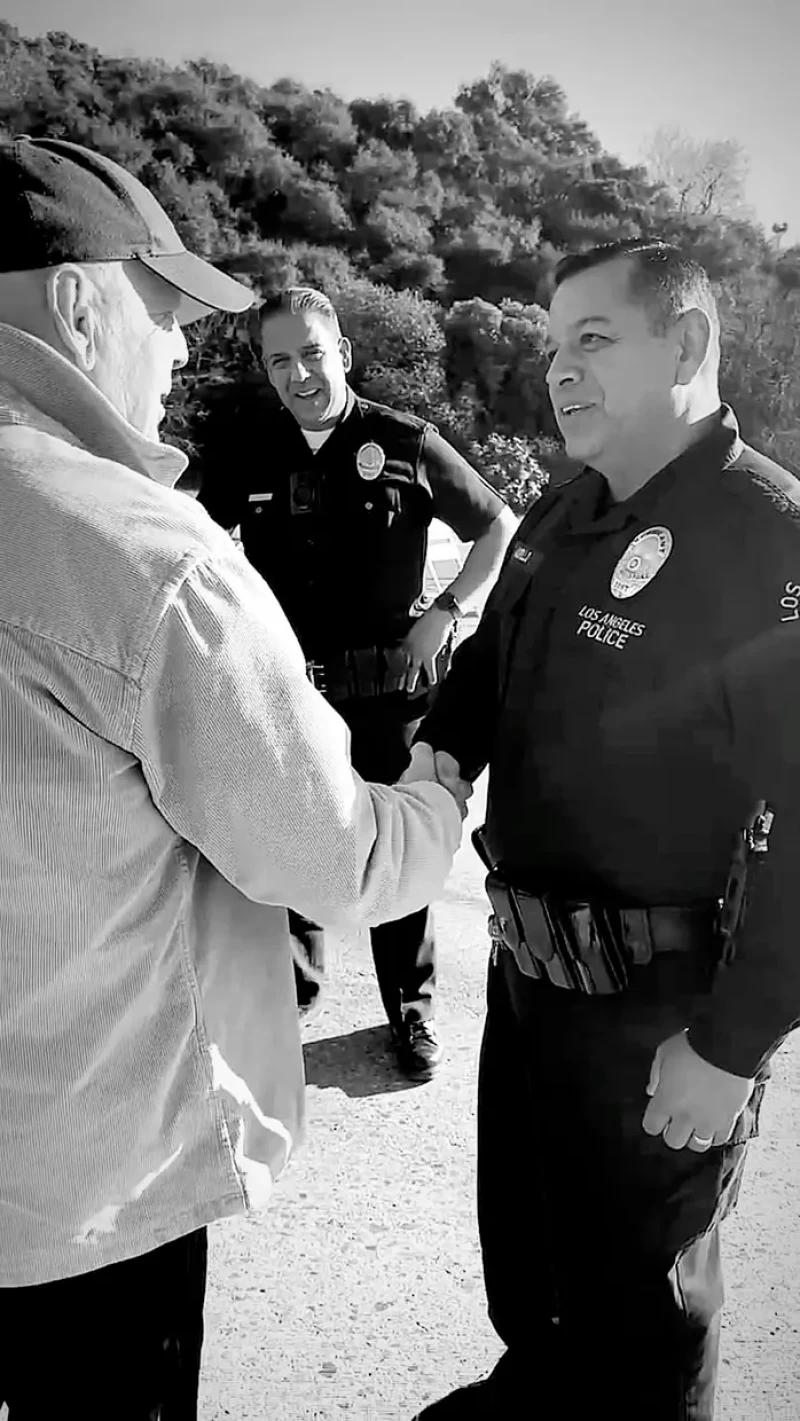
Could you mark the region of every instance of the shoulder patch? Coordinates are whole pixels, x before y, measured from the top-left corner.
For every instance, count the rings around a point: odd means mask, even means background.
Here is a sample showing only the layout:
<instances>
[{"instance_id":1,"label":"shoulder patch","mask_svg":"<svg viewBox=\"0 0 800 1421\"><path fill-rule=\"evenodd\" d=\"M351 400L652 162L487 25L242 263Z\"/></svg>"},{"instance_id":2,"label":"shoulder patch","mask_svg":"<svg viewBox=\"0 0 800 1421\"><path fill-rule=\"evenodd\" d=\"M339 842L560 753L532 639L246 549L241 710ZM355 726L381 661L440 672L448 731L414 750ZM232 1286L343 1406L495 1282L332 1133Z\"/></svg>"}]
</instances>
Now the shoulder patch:
<instances>
[{"instance_id":1,"label":"shoulder patch","mask_svg":"<svg viewBox=\"0 0 800 1421\"><path fill-rule=\"evenodd\" d=\"M764 455L755 455L751 464L743 469L754 488L775 507L777 511L794 522L800 523L800 479Z\"/></svg>"},{"instance_id":2,"label":"shoulder patch","mask_svg":"<svg viewBox=\"0 0 800 1421\"><path fill-rule=\"evenodd\" d=\"M420 431L431 427L428 421L419 416L402 411L397 410L359 396L359 402L362 412L365 416L388 421L393 424L402 426L415 431Z\"/></svg>"},{"instance_id":3,"label":"shoulder patch","mask_svg":"<svg viewBox=\"0 0 800 1421\"><path fill-rule=\"evenodd\" d=\"M753 484L782 514L788 517L793 521L800 523L800 490L796 489L788 490L761 473L751 473L750 477Z\"/></svg>"}]
</instances>

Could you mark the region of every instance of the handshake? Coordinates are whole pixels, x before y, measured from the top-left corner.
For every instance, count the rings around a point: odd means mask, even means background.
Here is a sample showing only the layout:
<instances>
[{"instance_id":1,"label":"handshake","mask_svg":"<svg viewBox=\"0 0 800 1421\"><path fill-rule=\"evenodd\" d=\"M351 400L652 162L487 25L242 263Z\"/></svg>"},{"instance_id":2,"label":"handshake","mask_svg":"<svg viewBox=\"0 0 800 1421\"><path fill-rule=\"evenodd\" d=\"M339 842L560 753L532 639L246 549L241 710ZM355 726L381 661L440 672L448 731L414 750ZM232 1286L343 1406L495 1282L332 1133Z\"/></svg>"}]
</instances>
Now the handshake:
<instances>
[{"instance_id":1,"label":"handshake","mask_svg":"<svg viewBox=\"0 0 800 1421\"><path fill-rule=\"evenodd\" d=\"M463 820L467 814L468 801L473 792L472 782L461 777L459 763L446 751L433 751L432 747L424 742L416 742L412 748L410 764L398 782L399 786L421 781L437 782L450 792L455 799Z\"/></svg>"}]
</instances>

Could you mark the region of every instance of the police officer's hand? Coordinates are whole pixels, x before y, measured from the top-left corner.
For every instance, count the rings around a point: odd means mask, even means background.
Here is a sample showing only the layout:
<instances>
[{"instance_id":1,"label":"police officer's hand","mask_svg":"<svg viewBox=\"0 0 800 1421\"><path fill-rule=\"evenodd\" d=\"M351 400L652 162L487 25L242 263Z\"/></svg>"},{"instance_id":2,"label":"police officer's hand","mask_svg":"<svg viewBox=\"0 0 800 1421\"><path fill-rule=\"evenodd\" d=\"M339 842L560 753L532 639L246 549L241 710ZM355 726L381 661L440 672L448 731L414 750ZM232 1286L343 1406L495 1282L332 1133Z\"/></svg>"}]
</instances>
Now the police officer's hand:
<instances>
[{"instance_id":1,"label":"police officer's hand","mask_svg":"<svg viewBox=\"0 0 800 1421\"><path fill-rule=\"evenodd\" d=\"M473 793L473 787L471 782L461 777L459 762L446 751L436 751L434 757L436 775L439 782L453 794L457 801L464 817L467 811L467 802Z\"/></svg>"},{"instance_id":2,"label":"police officer's hand","mask_svg":"<svg viewBox=\"0 0 800 1421\"><path fill-rule=\"evenodd\" d=\"M406 658L406 670L400 681L400 688L412 693L416 690L420 675L423 670L430 685L436 684L438 677L436 660L452 633L453 621L449 613L437 607L431 607L417 619L400 646Z\"/></svg>"},{"instance_id":3,"label":"police officer's hand","mask_svg":"<svg viewBox=\"0 0 800 1421\"><path fill-rule=\"evenodd\" d=\"M684 1031L662 1042L654 1056L647 1092L651 1098L643 1119L644 1130L651 1136L663 1135L666 1145L675 1150L688 1146L690 1150L701 1152L727 1141L754 1088L754 1081L725 1071L707 1061L693 1050Z\"/></svg>"}]
</instances>

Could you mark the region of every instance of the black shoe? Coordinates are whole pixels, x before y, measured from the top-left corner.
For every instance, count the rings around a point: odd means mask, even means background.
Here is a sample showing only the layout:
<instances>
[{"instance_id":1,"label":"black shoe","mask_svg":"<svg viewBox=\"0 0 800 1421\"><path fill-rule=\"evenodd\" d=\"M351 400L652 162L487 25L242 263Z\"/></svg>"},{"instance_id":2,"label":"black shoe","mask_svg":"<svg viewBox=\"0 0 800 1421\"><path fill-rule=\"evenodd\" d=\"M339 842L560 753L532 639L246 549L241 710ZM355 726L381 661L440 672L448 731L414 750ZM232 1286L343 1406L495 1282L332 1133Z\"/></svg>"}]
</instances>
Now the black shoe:
<instances>
[{"instance_id":1,"label":"black shoe","mask_svg":"<svg viewBox=\"0 0 800 1421\"><path fill-rule=\"evenodd\" d=\"M437 1036L434 1024L431 1020L412 1020L392 1028L393 1042L399 1067L409 1079L423 1081L431 1079L443 1058L443 1048Z\"/></svg>"},{"instance_id":2,"label":"black shoe","mask_svg":"<svg viewBox=\"0 0 800 1421\"><path fill-rule=\"evenodd\" d=\"M318 992L305 1001L298 1003L298 1018L301 1031L318 1017L323 1010L325 1005L322 992Z\"/></svg>"},{"instance_id":3,"label":"black shoe","mask_svg":"<svg viewBox=\"0 0 800 1421\"><path fill-rule=\"evenodd\" d=\"M323 1009L324 1001L322 974L313 963L298 959L304 945L292 938L291 942L294 959L294 974L298 1013L301 1030L318 1016ZM311 977L310 972L314 972L315 976Z\"/></svg>"}]
</instances>

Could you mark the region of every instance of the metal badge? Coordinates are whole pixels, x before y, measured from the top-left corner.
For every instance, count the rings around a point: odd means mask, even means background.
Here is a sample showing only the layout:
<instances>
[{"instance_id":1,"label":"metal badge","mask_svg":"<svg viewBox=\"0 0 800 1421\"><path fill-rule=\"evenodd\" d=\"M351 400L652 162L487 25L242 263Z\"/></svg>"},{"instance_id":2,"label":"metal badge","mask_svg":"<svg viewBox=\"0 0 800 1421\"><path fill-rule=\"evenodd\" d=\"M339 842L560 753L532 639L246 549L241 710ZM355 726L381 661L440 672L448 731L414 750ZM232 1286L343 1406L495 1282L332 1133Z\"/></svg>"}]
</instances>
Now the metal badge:
<instances>
[{"instance_id":1,"label":"metal badge","mask_svg":"<svg viewBox=\"0 0 800 1421\"><path fill-rule=\"evenodd\" d=\"M610 590L613 596L619 599L631 598L644 588L658 573L670 555L673 547L673 536L667 528L654 527L645 530L635 537L623 554L613 571L610 584Z\"/></svg>"},{"instance_id":2,"label":"metal badge","mask_svg":"<svg viewBox=\"0 0 800 1421\"><path fill-rule=\"evenodd\" d=\"M356 455L356 467L361 478L370 481L378 478L383 470L386 460L385 452L377 443L369 442L361 446Z\"/></svg>"}]
</instances>

